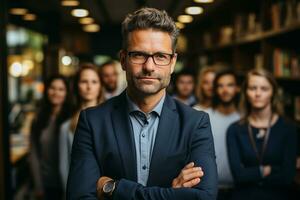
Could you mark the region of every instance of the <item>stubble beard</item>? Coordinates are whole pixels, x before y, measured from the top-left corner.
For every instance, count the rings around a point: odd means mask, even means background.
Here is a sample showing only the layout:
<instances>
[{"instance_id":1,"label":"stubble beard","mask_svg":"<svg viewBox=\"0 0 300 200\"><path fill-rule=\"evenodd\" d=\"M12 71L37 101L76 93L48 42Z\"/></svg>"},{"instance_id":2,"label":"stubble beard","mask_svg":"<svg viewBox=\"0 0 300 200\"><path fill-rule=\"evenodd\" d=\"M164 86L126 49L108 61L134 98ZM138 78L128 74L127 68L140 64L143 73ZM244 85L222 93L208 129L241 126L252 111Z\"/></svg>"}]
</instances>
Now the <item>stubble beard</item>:
<instances>
[{"instance_id":1,"label":"stubble beard","mask_svg":"<svg viewBox=\"0 0 300 200\"><path fill-rule=\"evenodd\" d=\"M139 74L133 76L127 77L128 85L136 94L137 95L141 95L146 96L153 95L158 93L162 90L166 88L169 84L170 80L170 76L166 77L162 77L161 75L152 73L153 74L147 74L147 75L143 73L139 73ZM152 80L147 83L138 78L142 76L146 76L155 78L157 80Z\"/></svg>"}]
</instances>

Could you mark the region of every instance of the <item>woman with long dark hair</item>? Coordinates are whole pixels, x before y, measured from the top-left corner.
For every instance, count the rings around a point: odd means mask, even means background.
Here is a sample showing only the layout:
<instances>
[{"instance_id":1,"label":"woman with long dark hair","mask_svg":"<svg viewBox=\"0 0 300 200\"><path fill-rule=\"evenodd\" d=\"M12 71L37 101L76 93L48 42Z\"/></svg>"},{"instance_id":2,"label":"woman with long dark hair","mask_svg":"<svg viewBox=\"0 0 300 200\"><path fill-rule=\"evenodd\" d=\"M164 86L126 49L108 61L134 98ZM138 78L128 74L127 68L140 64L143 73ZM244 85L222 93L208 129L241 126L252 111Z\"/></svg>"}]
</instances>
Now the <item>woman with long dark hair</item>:
<instances>
[{"instance_id":1,"label":"woman with long dark hair","mask_svg":"<svg viewBox=\"0 0 300 200\"><path fill-rule=\"evenodd\" d=\"M259 69L249 71L242 89L241 106L243 116L241 120L231 125L227 132L227 140L229 161L236 187L233 197L233 199L251 199L260 200L289 199L288 194L289 188L295 175L296 157L296 130L295 126L283 117L283 112L279 101L277 84L273 76L265 70Z\"/></svg>"},{"instance_id":2,"label":"woman with long dark hair","mask_svg":"<svg viewBox=\"0 0 300 200\"><path fill-rule=\"evenodd\" d=\"M62 75L55 75L48 79L48 80L45 84L44 96L40 108L37 113L36 117L32 124L30 141L31 145L29 160L33 179L35 194L38 199L62 199L62 186L59 171L58 148L59 128L62 123L69 117L70 113L67 80Z\"/></svg>"},{"instance_id":3,"label":"woman with long dark hair","mask_svg":"<svg viewBox=\"0 0 300 200\"><path fill-rule=\"evenodd\" d=\"M66 186L70 163L71 151L74 135L78 119L80 111L84 109L98 105L104 101L100 78L99 74L96 67L92 64L83 64L75 75L73 85L73 91L75 103L75 109L70 119L63 123L60 130L59 144L60 162L60 171L62 179L64 191L66 191Z\"/></svg>"}]
</instances>

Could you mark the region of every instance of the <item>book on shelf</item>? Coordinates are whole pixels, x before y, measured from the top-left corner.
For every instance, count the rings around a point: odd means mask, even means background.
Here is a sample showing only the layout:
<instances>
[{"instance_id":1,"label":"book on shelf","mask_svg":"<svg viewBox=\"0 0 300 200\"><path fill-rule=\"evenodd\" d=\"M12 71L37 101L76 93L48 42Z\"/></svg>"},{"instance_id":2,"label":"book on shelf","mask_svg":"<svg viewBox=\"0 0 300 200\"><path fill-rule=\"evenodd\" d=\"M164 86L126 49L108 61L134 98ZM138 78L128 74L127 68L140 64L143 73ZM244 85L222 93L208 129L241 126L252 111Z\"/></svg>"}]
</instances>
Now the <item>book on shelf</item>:
<instances>
[{"instance_id":1,"label":"book on shelf","mask_svg":"<svg viewBox=\"0 0 300 200\"><path fill-rule=\"evenodd\" d=\"M273 52L273 72L276 78L277 77L296 78L300 78L300 71L299 58L299 54L297 57L297 54L291 51L285 50L279 48L275 48Z\"/></svg>"},{"instance_id":2,"label":"book on shelf","mask_svg":"<svg viewBox=\"0 0 300 200\"><path fill-rule=\"evenodd\" d=\"M211 48L212 46L212 34L208 32L204 32L203 35L203 46L206 48Z\"/></svg>"},{"instance_id":3,"label":"book on shelf","mask_svg":"<svg viewBox=\"0 0 300 200\"><path fill-rule=\"evenodd\" d=\"M271 28L275 30L277 30L283 27L287 27L293 25L295 22L300 21L300 1L298 0L278 0L278 1L272 4L270 8L270 14Z\"/></svg>"},{"instance_id":4,"label":"book on shelf","mask_svg":"<svg viewBox=\"0 0 300 200\"><path fill-rule=\"evenodd\" d=\"M223 27L222 27L220 31L219 44L223 45L224 44L228 44L232 42L233 40L233 28L230 26L225 26Z\"/></svg>"},{"instance_id":5,"label":"book on shelf","mask_svg":"<svg viewBox=\"0 0 300 200\"><path fill-rule=\"evenodd\" d=\"M263 63L264 62L263 58L263 54L259 53L260 54L256 54L254 57L254 63L255 69L263 69L264 68Z\"/></svg>"}]
</instances>

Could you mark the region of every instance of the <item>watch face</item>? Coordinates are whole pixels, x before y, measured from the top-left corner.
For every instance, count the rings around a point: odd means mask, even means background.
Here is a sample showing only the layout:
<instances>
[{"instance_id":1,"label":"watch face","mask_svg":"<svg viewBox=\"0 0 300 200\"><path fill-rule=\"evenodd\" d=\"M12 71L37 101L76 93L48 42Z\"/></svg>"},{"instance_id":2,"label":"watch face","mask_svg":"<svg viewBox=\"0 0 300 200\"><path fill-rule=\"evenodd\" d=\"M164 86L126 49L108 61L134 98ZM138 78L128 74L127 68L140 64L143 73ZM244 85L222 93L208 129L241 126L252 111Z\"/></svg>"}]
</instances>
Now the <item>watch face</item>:
<instances>
[{"instance_id":1,"label":"watch face","mask_svg":"<svg viewBox=\"0 0 300 200\"><path fill-rule=\"evenodd\" d=\"M103 192L107 194L112 192L114 188L114 181L112 180L110 181L108 181L108 182L104 184L103 188Z\"/></svg>"}]
</instances>

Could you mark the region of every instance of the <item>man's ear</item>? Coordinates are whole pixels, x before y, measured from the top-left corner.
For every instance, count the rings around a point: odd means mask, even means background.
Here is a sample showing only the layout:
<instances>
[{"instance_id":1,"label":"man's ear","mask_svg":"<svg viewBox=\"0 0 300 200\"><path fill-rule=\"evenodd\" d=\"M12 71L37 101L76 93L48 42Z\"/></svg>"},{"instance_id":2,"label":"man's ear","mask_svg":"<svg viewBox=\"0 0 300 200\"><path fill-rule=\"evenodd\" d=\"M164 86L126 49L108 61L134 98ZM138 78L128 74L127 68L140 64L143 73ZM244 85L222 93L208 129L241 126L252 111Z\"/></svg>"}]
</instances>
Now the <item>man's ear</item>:
<instances>
[{"instance_id":1,"label":"man's ear","mask_svg":"<svg viewBox=\"0 0 300 200\"><path fill-rule=\"evenodd\" d=\"M126 71L126 51L122 50L121 49L119 53L120 61L121 65L123 70Z\"/></svg>"},{"instance_id":2,"label":"man's ear","mask_svg":"<svg viewBox=\"0 0 300 200\"><path fill-rule=\"evenodd\" d=\"M177 53L174 53L174 55L171 61L171 67L170 65L171 69L171 75L174 71L175 65L176 65L177 57Z\"/></svg>"}]
</instances>

